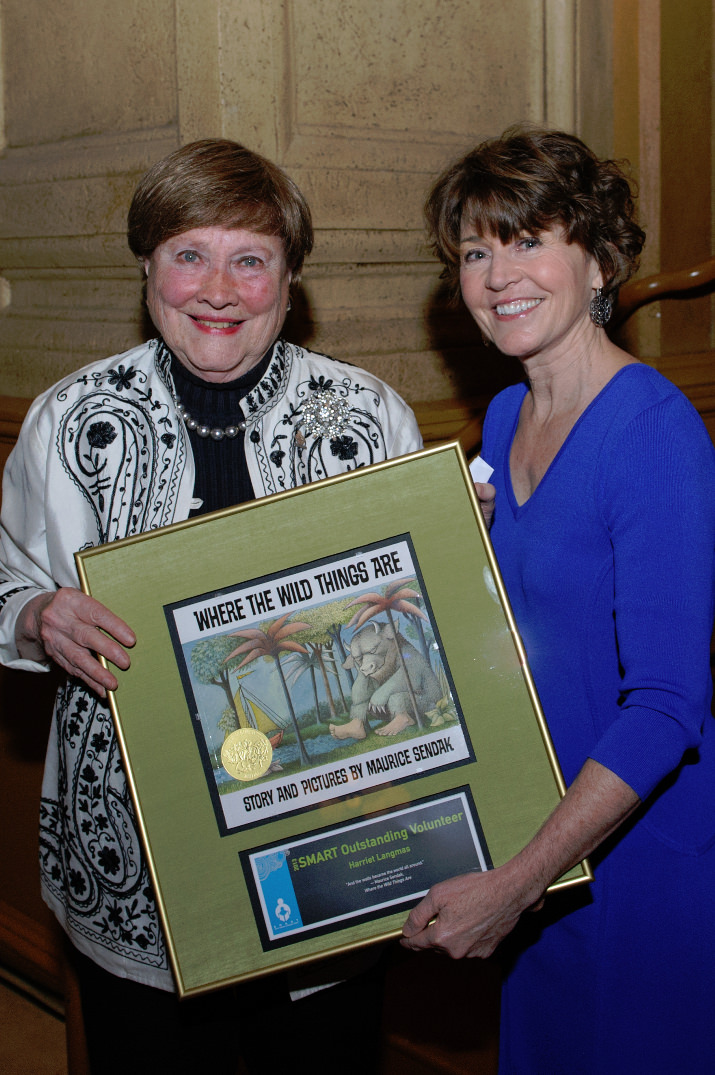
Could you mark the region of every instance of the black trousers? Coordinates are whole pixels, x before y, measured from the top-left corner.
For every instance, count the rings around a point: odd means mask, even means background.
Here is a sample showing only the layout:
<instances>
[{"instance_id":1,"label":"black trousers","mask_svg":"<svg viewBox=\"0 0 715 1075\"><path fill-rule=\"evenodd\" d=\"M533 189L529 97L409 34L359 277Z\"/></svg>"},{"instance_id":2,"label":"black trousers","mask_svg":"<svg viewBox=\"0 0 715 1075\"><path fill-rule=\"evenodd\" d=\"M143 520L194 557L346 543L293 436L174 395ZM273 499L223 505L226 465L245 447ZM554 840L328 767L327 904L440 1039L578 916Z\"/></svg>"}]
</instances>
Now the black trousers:
<instances>
[{"instance_id":1,"label":"black trousers","mask_svg":"<svg viewBox=\"0 0 715 1075\"><path fill-rule=\"evenodd\" d=\"M313 1075L371 1075L380 1071L382 1005L384 981L384 960L366 973L292 1002L282 973L181 1001L174 994L114 976L74 949L73 956L78 974L92 1075L157 1075L162 1072L190 1075L213 1070L229 1075L269 1075L273 1072L305 1069Z\"/></svg>"}]
</instances>

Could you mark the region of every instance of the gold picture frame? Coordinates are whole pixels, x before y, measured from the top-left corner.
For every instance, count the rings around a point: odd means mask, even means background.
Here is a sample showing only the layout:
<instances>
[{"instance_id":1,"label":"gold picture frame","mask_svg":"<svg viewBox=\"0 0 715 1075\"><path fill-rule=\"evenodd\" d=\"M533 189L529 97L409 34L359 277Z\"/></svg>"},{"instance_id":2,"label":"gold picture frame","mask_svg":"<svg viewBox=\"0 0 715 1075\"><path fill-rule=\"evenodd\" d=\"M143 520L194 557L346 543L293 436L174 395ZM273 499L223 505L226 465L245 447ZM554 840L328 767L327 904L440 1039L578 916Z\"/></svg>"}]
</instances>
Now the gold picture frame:
<instances>
[{"instance_id":1,"label":"gold picture frame","mask_svg":"<svg viewBox=\"0 0 715 1075\"><path fill-rule=\"evenodd\" d=\"M564 793L563 780L463 454L456 442L76 554L82 587L133 626L137 636L130 670L116 672L120 687L110 701L180 995L184 996L331 955L398 934L408 910L432 883L454 873L501 865L527 843ZM271 748L269 770L230 775L221 760L222 746L248 723ZM587 863L578 864L553 887L571 886L593 879Z\"/></svg>"}]
</instances>

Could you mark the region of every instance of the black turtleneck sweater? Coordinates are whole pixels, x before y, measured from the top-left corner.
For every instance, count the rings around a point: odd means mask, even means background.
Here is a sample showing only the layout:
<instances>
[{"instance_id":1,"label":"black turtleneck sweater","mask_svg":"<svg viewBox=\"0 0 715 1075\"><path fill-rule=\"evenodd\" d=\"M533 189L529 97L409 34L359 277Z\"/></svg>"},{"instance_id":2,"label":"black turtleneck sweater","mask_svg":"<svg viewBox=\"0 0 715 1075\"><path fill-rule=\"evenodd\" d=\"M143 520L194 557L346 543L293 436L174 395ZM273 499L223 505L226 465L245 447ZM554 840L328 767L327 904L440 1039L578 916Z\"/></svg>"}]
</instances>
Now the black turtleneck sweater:
<instances>
[{"instance_id":1,"label":"black turtleneck sweater","mask_svg":"<svg viewBox=\"0 0 715 1075\"><path fill-rule=\"evenodd\" d=\"M187 430L195 462L196 474L193 497L202 500L202 506L192 509L190 515L195 516L255 499L245 457L243 430L234 438L227 438L217 441L210 437L202 438L194 431ZM214 383L203 380L188 370L172 354L171 371L178 397L188 413L199 424L214 428L225 428L243 421L239 403L259 382L266 372L272 352L272 347L258 364L241 377L226 383Z\"/></svg>"}]
</instances>

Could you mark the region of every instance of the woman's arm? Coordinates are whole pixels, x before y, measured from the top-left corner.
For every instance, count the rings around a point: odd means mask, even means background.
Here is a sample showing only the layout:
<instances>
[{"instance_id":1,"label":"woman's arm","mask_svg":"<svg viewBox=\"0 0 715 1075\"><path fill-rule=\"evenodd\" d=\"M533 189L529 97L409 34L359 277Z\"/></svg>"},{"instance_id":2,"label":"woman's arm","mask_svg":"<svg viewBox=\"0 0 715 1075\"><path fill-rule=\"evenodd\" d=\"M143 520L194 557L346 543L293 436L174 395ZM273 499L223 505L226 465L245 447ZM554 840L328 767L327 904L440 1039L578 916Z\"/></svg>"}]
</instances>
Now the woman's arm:
<instances>
[{"instance_id":1,"label":"woman's arm","mask_svg":"<svg viewBox=\"0 0 715 1075\"><path fill-rule=\"evenodd\" d=\"M403 928L402 945L415 950L435 948L455 958L489 956L516 925L522 913L539 904L548 886L602 843L640 804L636 793L619 777L596 761L589 760L552 814L529 844L509 862L491 871L465 874L435 885L411 912Z\"/></svg>"},{"instance_id":2,"label":"woman's arm","mask_svg":"<svg viewBox=\"0 0 715 1075\"><path fill-rule=\"evenodd\" d=\"M712 626L713 538L715 534L715 475L712 446L696 414L681 396L673 394L636 415L599 459L602 511L614 550L614 609L620 659L624 668L618 714L588 751L591 756L559 805L528 846L506 864L492 871L460 876L434 886L405 923L403 944L412 948L439 948L454 957L490 955L528 909L539 905L547 886L602 843L680 761L686 749L697 747L709 705L708 649ZM489 429L485 421L485 444L490 454ZM680 504L680 511L668 511L666 505Z\"/></svg>"},{"instance_id":3,"label":"woman's arm","mask_svg":"<svg viewBox=\"0 0 715 1075\"><path fill-rule=\"evenodd\" d=\"M122 646L132 646L136 640L131 629L96 600L82 593L76 586L76 571L71 553L52 537L61 533L63 503L47 473L48 448L55 438L55 420L46 394L33 403L5 468L0 526L0 658L5 664L40 669L51 659L68 672L79 677L102 696L118 685L115 677L95 658L98 653L124 670L129 666L129 658Z\"/></svg>"}]
</instances>

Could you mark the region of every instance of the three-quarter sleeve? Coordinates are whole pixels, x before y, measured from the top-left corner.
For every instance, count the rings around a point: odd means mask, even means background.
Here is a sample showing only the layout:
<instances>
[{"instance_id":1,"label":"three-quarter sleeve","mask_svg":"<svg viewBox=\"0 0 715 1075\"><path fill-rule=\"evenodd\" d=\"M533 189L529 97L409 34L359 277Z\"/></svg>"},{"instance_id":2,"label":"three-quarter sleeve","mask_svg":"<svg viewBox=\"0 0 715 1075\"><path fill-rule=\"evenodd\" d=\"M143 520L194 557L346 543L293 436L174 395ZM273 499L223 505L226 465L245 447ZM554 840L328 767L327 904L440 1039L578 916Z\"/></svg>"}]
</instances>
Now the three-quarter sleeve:
<instances>
[{"instance_id":1,"label":"three-quarter sleeve","mask_svg":"<svg viewBox=\"0 0 715 1075\"><path fill-rule=\"evenodd\" d=\"M42 429L41 406L37 401L28 413L15 446L8 459L3 476L2 509L0 513L0 663L26 670L46 670L47 665L19 658L15 641L15 625L22 608L39 593L50 592L57 588L49 562L45 505L46 489L46 471L50 438L49 429Z\"/></svg>"},{"instance_id":2,"label":"three-quarter sleeve","mask_svg":"<svg viewBox=\"0 0 715 1075\"><path fill-rule=\"evenodd\" d=\"M676 394L639 414L623 431L600 461L603 519L611 537L614 563L613 589L614 626L618 657L622 669L620 711L589 755L619 775L643 798L680 763L685 751L699 745L704 721L709 718L710 681L709 652L713 620L713 585L715 566L715 451L697 414L683 397Z\"/></svg>"}]
</instances>

